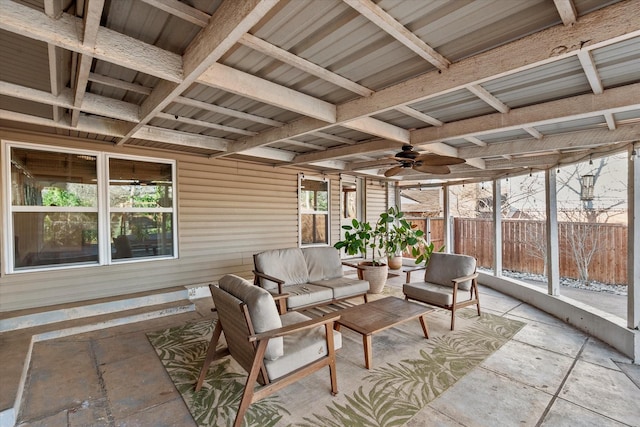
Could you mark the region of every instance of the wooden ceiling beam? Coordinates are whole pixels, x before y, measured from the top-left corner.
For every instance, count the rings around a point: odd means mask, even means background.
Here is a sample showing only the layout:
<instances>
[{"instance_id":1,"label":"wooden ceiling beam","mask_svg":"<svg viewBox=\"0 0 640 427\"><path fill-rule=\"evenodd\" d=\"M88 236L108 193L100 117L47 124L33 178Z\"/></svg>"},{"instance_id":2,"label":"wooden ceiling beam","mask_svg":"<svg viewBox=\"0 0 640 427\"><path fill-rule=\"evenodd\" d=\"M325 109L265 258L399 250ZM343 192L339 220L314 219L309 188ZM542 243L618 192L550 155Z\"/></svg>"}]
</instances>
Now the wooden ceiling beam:
<instances>
[{"instance_id":1,"label":"wooden ceiling beam","mask_svg":"<svg viewBox=\"0 0 640 427\"><path fill-rule=\"evenodd\" d=\"M577 14L573 0L554 0L555 5L558 12L565 26L570 26L576 23L578 18Z\"/></svg>"},{"instance_id":2,"label":"wooden ceiling beam","mask_svg":"<svg viewBox=\"0 0 640 427\"><path fill-rule=\"evenodd\" d=\"M2 15L0 22L0 28L10 32L55 45L64 49L87 55L127 68L151 75L169 81L180 82L182 78L182 60L181 56L152 45L103 27L99 28L96 38L95 49L84 45L77 29L83 27L82 19L65 13L57 19L52 19L39 11L9 0L0 0L0 8Z\"/></svg>"},{"instance_id":3,"label":"wooden ceiling beam","mask_svg":"<svg viewBox=\"0 0 640 427\"><path fill-rule=\"evenodd\" d=\"M448 123L440 127L430 127L416 130L411 132L411 140L413 145L421 145L469 136L478 136L498 132L550 124L601 115L605 112L627 111L636 109L640 109L640 99L633 103L629 96L630 93L640 93L640 83L629 85L608 89L599 95L586 94L510 110L507 114L496 113Z\"/></svg>"},{"instance_id":4,"label":"wooden ceiling beam","mask_svg":"<svg viewBox=\"0 0 640 427\"><path fill-rule=\"evenodd\" d=\"M423 113L408 106L402 105L395 108L395 109L400 112L404 114L424 122L434 126L441 126L445 123L429 115Z\"/></svg>"},{"instance_id":5,"label":"wooden ceiling beam","mask_svg":"<svg viewBox=\"0 0 640 427\"><path fill-rule=\"evenodd\" d=\"M516 156L526 154L546 152L553 150L559 150L587 148L624 141L630 141L640 138L640 125L625 125L613 130L606 128L586 130L555 135L547 135L542 140L526 139L496 144L490 144L485 147L463 147L458 150L459 156L463 158L472 158L510 155L512 159Z\"/></svg>"},{"instance_id":6,"label":"wooden ceiling beam","mask_svg":"<svg viewBox=\"0 0 640 427\"><path fill-rule=\"evenodd\" d=\"M209 21L210 15L177 0L140 0L153 7L157 8L186 21L201 27L206 27Z\"/></svg>"},{"instance_id":7,"label":"wooden ceiling beam","mask_svg":"<svg viewBox=\"0 0 640 427\"><path fill-rule=\"evenodd\" d=\"M297 113L331 123L336 122L336 109L335 105L255 76L216 62L197 78L198 83L213 87Z\"/></svg>"},{"instance_id":8,"label":"wooden ceiling beam","mask_svg":"<svg viewBox=\"0 0 640 427\"><path fill-rule=\"evenodd\" d=\"M578 58L585 74L594 94L601 94L603 91L603 85L590 51L582 51L577 54Z\"/></svg>"},{"instance_id":9,"label":"wooden ceiling beam","mask_svg":"<svg viewBox=\"0 0 640 427\"><path fill-rule=\"evenodd\" d=\"M394 18L376 4L369 0L342 0L347 4L412 51L417 54L440 70L446 70L451 62L417 36L410 31Z\"/></svg>"},{"instance_id":10,"label":"wooden ceiling beam","mask_svg":"<svg viewBox=\"0 0 640 427\"><path fill-rule=\"evenodd\" d=\"M409 143L410 135L409 131L403 128L389 124L380 120L369 117L365 117L340 124L345 127L365 133L383 138L401 142L407 144Z\"/></svg>"},{"instance_id":11,"label":"wooden ceiling beam","mask_svg":"<svg viewBox=\"0 0 640 427\"><path fill-rule=\"evenodd\" d=\"M369 96L375 92L372 90L343 77L311 62L265 41L246 32L237 42L243 45L278 60L333 84L353 92L362 96Z\"/></svg>"},{"instance_id":12,"label":"wooden ceiling beam","mask_svg":"<svg viewBox=\"0 0 640 427\"><path fill-rule=\"evenodd\" d=\"M84 47L91 51L94 50L98 31L100 27L100 21L104 5L104 0L88 0L85 4L83 20L83 33L82 42ZM75 109L71 111L71 123L73 127L77 124L86 91L93 58L91 54L81 54L78 61L76 71L74 94L74 105Z\"/></svg>"},{"instance_id":13,"label":"wooden ceiling beam","mask_svg":"<svg viewBox=\"0 0 640 427\"><path fill-rule=\"evenodd\" d=\"M474 84L467 86L467 89L480 99L494 108L498 111L502 113L507 113L510 111L510 107L509 107L488 91L478 84Z\"/></svg>"},{"instance_id":14,"label":"wooden ceiling beam","mask_svg":"<svg viewBox=\"0 0 640 427\"><path fill-rule=\"evenodd\" d=\"M138 84L125 81L101 75L94 73L90 73L88 79L89 81L98 83L107 86L128 91L133 92L144 95L149 95L152 91L152 89Z\"/></svg>"},{"instance_id":15,"label":"wooden ceiling beam","mask_svg":"<svg viewBox=\"0 0 640 427\"><path fill-rule=\"evenodd\" d=\"M299 164L330 160L353 156L355 155L380 151L385 151L396 147L399 149L402 144L392 140L377 140L358 144L352 146L332 148L322 152L316 153L297 154L291 164Z\"/></svg>"},{"instance_id":16,"label":"wooden ceiling beam","mask_svg":"<svg viewBox=\"0 0 640 427\"><path fill-rule=\"evenodd\" d=\"M637 13L632 2L620 2L584 16L577 24L570 27L555 26L496 48L452 64L446 73L430 72L378 91L369 97L356 99L337 106L337 125L356 118L365 117L462 89L472 84L478 84L526 70L575 55L581 50L591 50L635 37L640 36L640 24L627 18ZM245 149L274 142L282 138L286 138L326 129L331 126L315 119L305 118L275 129L267 130L254 137L245 138L235 149ZM548 56L558 46L571 46L561 54L554 56ZM533 50L529 47L533 44L537 47ZM585 45L584 40L589 40Z\"/></svg>"},{"instance_id":17,"label":"wooden ceiling beam","mask_svg":"<svg viewBox=\"0 0 640 427\"><path fill-rule=\"evenodd\" d=\"M206 71L218 61L238 40L245 33L265 16L278 0L245 0L241 2L227 0L222 3L211 17L208 24L194 39L186 49L181 58L183 66L183 76L178 82L162 81L157 85L141 106L141 119L139 124L133 127L118 144L123 144L143 125L147 123L190 86Z\"/></svg>"},{"instance_id":18,"label":"wooden ceiling beam","mask_svg":"<svg viewBox=\"0 0 640 427\"><path fill-rule=\"evenodd\" d=\"M220 114L238 118L275 127L283 126L285 123L255 115L215 105L185 97L179 96L173 101L176 103L193 107Z\"/></svg>"}]
</instances>

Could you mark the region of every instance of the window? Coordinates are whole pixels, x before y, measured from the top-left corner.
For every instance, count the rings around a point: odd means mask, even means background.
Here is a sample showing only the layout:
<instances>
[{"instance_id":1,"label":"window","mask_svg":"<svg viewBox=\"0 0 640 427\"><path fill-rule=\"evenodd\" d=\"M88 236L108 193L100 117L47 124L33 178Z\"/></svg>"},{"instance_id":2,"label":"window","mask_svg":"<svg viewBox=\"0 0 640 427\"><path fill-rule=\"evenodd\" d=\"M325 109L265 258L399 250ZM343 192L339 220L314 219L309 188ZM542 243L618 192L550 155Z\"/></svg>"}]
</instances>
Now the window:
<instances>
[{"instance_id":1,"label":"window","mask_svg":"<svg viewBox=\"0 0 640 427\"><path fill-rule=\"evenodd\" d=\"M103 153L31 146L26 144L6 144L6 193L8 197L5 234L5 268L8 273L20 271L75 265L103 265L129 258L174 257L174 163L161 160L111 157Z\"/></svg>"},{"instance_id":2,"label":"window","mask_svg":"<svg viewBox=\"0 0 640 427\"><path fill-rule=\"evenodd\" d=\"M300 181L299 203L300 205L300 219L301 241L301 245L308 245L329 244L329 182L324 180L307 179L303 178Z\"/></svg>"},{"instance_id":3,"label":"window","mask_svg":"<svg viewBox=\"0 0 640 427\"><path fill-rule=\"evenodd\" d=\"M114 260L155 256L173 256L173 185L171 164L115 158L109 158L109 194L110 234L114 247L112 254Z\"/></svg>"}]
</instances>

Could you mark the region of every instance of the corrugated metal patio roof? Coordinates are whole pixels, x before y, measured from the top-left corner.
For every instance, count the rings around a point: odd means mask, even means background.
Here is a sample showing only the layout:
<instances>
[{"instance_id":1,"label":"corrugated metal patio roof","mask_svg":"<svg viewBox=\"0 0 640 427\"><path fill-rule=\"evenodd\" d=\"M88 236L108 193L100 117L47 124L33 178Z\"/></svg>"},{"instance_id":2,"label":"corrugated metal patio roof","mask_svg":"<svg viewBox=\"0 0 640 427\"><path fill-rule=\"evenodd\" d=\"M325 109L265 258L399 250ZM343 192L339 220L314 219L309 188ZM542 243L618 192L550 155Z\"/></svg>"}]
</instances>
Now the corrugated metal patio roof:
<instances>
[{"instance_id":1,"label":"corrugated metal patio roof","mask_svg":"<svg viewBox=\"0 0 640 427\"><path fill-rule=\"evenodd\" d=\"M26 1L0 0L0 126L91 139L107 144L129 145L200 156L249 158L272 165L289 165L384 178L384 172L397 162L389 158L405 144L413 144L418 151L462 157L467 164L450 166L451 175L402 173L391 178L408 181L486 179L531 168L546 168L577 159L576 152L596 156L627 148L640 136L640 1L548 0L505 1L323 0L164 1L158 0Z\"/></svg>"}]
</instances>

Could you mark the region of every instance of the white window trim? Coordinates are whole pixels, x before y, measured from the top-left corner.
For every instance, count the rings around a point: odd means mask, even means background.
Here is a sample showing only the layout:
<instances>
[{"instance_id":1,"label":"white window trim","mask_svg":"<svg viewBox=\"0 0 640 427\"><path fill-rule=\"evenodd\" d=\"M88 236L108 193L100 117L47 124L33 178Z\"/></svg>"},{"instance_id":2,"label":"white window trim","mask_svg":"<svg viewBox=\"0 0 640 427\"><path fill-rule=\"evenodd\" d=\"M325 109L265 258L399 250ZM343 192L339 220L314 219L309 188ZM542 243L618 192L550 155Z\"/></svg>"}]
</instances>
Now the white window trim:
<instances>
[{"instance_id":1,"label":"white window trim","mask_svg":"<svg viewBox=\"0 0 640 427\"><path fill-rule=\"evenodd\" d=\"M177 181L176 161L172 159L125 155L82 149L78 149L9 140L1 140L1 148L3 153L2 164L3 196L0 201L3 220L3 229L0 235L2 242L2 268L0 274L21 274L65 269L88 268L109 265L174 259L178 259L178 236ZM39 206L12 206L11 197L11 148L20 148L38 151L44 151L96 156L96 170L98 183L108 183L108 169L109 159L123 159L135 161L170 164L172 173L172 204L170 208L110 208L109 203L108 184L98 184L97 207L61 207ZM13 212L48 212L53 211L66 212L89 212L98 214L98 230L99 242L97 263L69 264L42 266L24 269L15 269L13 234ZM109 221L111 212L133 212L139 209L143 212L172 212L173 224L172 231L173 255L135 258L118 260L111 260L111 251Z\"/></svg>"},{"instance_id":2,"label":"white window trim","mask_svg":"<svg viewBox=\"0 0 640 427\"><path fill-rule=\"evenodd\" d=\"M298 247L322 247L331 246L332 243L331 238L331 182L328 178L312 176L306 176L303 174L299 174L298 179ZM312 180L327 183L327 211L320 211L308 209L303 209L301 206L301 186L303 180ZM302 214L326 214L327 230L327 243L322 243L302 244Z\"/></svg>"}]
</instances>

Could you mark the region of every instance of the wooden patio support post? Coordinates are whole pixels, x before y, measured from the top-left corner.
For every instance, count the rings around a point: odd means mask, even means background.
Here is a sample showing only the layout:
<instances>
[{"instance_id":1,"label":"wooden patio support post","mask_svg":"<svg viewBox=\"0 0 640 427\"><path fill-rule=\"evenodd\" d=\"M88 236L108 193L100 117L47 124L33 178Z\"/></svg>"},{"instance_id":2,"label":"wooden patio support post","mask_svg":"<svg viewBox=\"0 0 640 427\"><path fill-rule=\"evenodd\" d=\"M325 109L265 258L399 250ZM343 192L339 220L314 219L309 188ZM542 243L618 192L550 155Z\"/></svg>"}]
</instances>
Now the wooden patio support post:
<instances>
[{"instance_id":1,"label":"wooden patio support post","mask_svg":"<svg viewBox=\"0 0 640 427\"><path fill-rule=\"evenodd\" d=\"M548 294L555 296L559 295L559 282L560 278L559 271L559 243L557 213L557 207L556 170L552 168L545 171L545 196L546 220L545 224L546 230L546 246L547 268Z\"/></svg>"},{"instance_id":2,"label":"wooden patio support post","mask_svg":"<svg viewBox=\"0 0 640 427\"><path fill-rule=\"evenodd\" d=\"M640 157L636 154L640 152L640 145L637 141L628 150L629 155L628 168L628 244L627 277L628 289L627 326L632 329L639 329L640 325L640 210ZM640 356L640 339L636 339L636 361Z\"/></svg>"},{"instance_id":3,"label":"wooden patio support post","mask_svg":"<svg viewBox=\"0 0 640 427\"><path fill-rule=\"evenodd\" d=\"M450 212L450 207L449 186L444 184L443 189L443 214L444 218L443 229L443 242L445 246L444 252L449 253L455 253L453 246L452 232L451 234L452 228Z\"/></svg>"},{"instance_id":4,"label":"wooden patio support post","mask_svg":"<svg viewBox=\"0 0 640 427\"><path fill-rule=\"evenodd\" d=\"M500 179L493 180L493 208L494 230L494 251L493 264L494 274L497 278L502 276L502 226L501 203L501 183Z\"/></svg>"}]
</instances>

